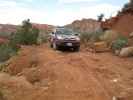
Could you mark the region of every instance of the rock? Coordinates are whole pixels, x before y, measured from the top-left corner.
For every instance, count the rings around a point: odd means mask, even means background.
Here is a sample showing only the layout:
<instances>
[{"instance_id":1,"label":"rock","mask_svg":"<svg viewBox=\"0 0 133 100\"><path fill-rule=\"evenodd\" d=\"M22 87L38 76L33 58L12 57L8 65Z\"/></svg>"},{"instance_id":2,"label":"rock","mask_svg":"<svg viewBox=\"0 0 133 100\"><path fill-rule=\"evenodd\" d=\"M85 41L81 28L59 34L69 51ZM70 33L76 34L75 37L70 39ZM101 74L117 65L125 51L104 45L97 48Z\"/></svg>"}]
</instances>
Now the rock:
<instances>
[{"instance_id":1,"label":"rock","mask_svg":"<svg viewBox=\"0 0 133 100\"><path fill-rule=\"evenodd\" d=\"M109 49L106 42L96 42L95 44L94 42L93 50L94 48L95 52L104 52L109 51Z\"/></svg>"},{"instance_id":2,"label":"rock","mask_svg":"<svg viewBox=\"0 0 133 100\"><path fill-rule=\"evenodd\" d=\"M113 100L118 100L117 97L113 96L112 99Z\"/></svg>"},{"instance_id":3,"label":"rock","mask_svg":"<svg viewBox=\"0 0 133 100\"><path fill-rule=\"evenodd\" d=\"M81 20L76 20L70 24L68 25L66 25L66 27L71 28L77 32L82 33L90 33L95 32L101 30L101 23L96 20L92 19L83 19Z\"/></svg>"},{"instance_id":4,"label":"rock","mask_svg":"<svg viewBox=\"0 0 133 100\"><path fill-rule=\"evenodd\" d=\"M133 38L133 32L129 34L130 38Z\"/></svg>"},{"instance_id":5,"label":"rock","mask_svg":"<svg viewBox=\"0 0 133 100\"><path fill-rule=\"evenodd\" d=\"M120 55L118 56L123 57L128 57L133 56L133 47L125 47L127 48L123 48L120 52Z\"/></svg>"},{"instance_id":6,"label":"rock","mask_svg":"<svg viewBox=\"0 0 133 100\"><path fill-rule=\"evenodd\" d=\"M127 100L122 97L118 97L114 96L113 95L112 100Z\"/></svg>"},{"instance_id":7,"label":"rock","mask_svg":"<svg viewBox=\"0 0 133 100\"><path fill-rule=\"evenodd\" d=\"M114 52L116 56L119 56L120 52L120 50L115 50Z\"/></svg>"},{"instance_id":8,"label":"rock","mask_svg":"<svg viewBox=\"0 0 133 100\"><path fill-rule=\"evenodd\" d=\"M113 79L113 82L116 83L118 82L118 79Z\"/></svg>"}]
</instances>

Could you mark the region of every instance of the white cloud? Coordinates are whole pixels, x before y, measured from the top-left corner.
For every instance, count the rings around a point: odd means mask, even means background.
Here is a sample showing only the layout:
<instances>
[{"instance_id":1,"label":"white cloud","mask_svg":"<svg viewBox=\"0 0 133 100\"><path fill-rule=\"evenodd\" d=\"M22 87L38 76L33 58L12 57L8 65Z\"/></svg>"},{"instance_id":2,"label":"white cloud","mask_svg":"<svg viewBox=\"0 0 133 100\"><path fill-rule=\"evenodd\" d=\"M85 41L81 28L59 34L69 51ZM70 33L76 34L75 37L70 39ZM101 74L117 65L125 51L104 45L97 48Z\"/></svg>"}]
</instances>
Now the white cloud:
<instances>
[{"instance_id":1,"label":"white cloud","mask_svg":"<svg viewBox=\"0 0 133 100\"><path fill-rule=\"evenodd\" d=\"M65 7L61 9L58 8L57 7L55 12L49 12L43 9L42 10L40 9L37 10L33 8L29 8L21 3L16 2L12 0L10 0L5 1L0 1L0 19L0 23L4 23L19 24L23 21L22 20L29 18L31 19L31 21L38 23L43 23L57 25L63 25L68 24L75 20L85 18L94 18L96 19L98 15L102 13L106 15L106 17L109 17L117 12L120 8L119 6L115 6L110 4L97 4L93 6L84 7L82 6L78 9L80 10L73 10L73 8L69 9L71 8L68 9ZM68 2L74 1L72 2L81 1L81 0L66 0L65 0L64 1ZM94 0L82 0L83 1L96 1ZM32 0L27 0L30 1Z\"/></svg>"},{"instance_id":2,"label":"white cloud","mask_svg":"<svg viewBox=\"0 0 133 100\"><path fill-rule=\"evenodd\" d=\"M82 2L91 2L100 1L98 0L59 0L59 3L69 3Z\"/></svg>"},{"instance_id":3,"label":"white cloud","mask_svg":"<svg viewBox=\"0 0 133 100\"><path fill-rule=\"evenodd\" d=\"M101 4L97 5L88 7L81 7L78 11L68 10L62 9L56 12L55 13L53 18L52 16L48 22L52 24L59 25L63 25L68 24L75 20L85 18L92 18L97 19L97 16L101 14L101 13L105 14L106 18L110 18L109 17L114 15L120 8L119 6L115 6L108 4Z\"/></svg>"},{"instance_id":4,"label":"white cloud","mask_svg":"<svg viewBox=\"0 0 133 100\"><path fill-rule=\"evenodd\" d=\"M6 24L7 23L15 24L19 24L25 19L30 18L32 21L37 22L41 22L39 23L43 22L43 20L46 16L47 12L44 10L40 11L42 10L38 10L29 8L23 7L23 3L18 3L14 1L0 1L0 8L1 6L0 12L1 16L0 14L0 23Z\"/></svg>"},{"instance_id":5,"label":"white cloud","mask_svg":"<svg viewBox=\"0 0 133 100\"><path fill-rule=\"evenodd\" d=\"M109 4L100 4L98 5L89 7L85 7L80 9L80 14L84 16L81 17L85 16L83 17L97 18L98 15L102 13L105 14L106 17L110 17L111 16L118 11L121 7Z\"/></svg>"},{"instance_id":6,"label":"white cloud","mask_svg":"<svg viewBox=\"0 0 133 100\"><path fill-rule=\"evenodd\" d=\"M34 0L27 0L28 2L32 2Z\"/></svg>"},{"instance_id":7,"label":"white cloud","mask_svg":"<svg viewBox=\"0 0 133 100\"><path fill-rule=\"evenodd\" d=\"M8 7L6 6L11 7L16 6L18 4L14 1L0 1L0 7Z\"/></svg>"}]
</instances>

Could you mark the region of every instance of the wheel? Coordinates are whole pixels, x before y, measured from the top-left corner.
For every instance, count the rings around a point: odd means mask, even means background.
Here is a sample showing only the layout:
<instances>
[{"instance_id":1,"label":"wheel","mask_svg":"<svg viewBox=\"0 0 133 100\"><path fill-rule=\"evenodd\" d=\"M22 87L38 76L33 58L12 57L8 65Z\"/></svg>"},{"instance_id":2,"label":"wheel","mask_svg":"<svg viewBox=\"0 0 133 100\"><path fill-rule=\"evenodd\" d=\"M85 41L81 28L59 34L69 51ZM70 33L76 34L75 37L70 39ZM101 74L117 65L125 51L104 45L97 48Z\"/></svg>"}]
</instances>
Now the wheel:
<instances>
[{"instance_id":1,"label":"wheel","mask_svg":"<svg viewBox=\"0 0 133 100\"><path fill-rule=\"evenodd\" d=\"M77 52L80 50L80 47L74 47L74 51Z\"/></svg>"},{"instance_id":2,"label":"wheel","mask_svg":"<svg viewBox=\"0 0 133 100\"><path fill-rule=\"evenodd\" d=\"M53 44L50 44L50 47L53 48Z\"/></svg>"}]
</instances>

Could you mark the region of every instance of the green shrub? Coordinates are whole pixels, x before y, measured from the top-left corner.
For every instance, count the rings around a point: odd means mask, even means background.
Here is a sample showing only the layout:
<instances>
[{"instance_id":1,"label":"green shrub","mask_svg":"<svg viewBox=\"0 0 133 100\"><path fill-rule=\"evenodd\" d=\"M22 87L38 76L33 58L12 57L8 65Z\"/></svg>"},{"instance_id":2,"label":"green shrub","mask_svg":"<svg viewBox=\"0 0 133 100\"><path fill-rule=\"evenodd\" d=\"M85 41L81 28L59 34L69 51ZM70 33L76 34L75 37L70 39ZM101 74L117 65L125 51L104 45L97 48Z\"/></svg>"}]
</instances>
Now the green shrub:
<instances>
[{"instance_id":1,"label":"green shrub","mask_svg":"<svg viewBox=\"0 0 133 100\"><path fill-rule=\"evenodd\" d=\"M15 43L13 44L17 44L28 45L37 44L38 33L34 32L29 32L31 33L17 33L13 36L12 41Z\"/></svg>"},{"instance_id":2,"label":"green shrub","mask_svg":"<svg viewBox=\"0 0 133 100\"><path fill-rule=\"evenodd\" d=\"M42 32L41 31L38 37L38 44L47 43L50 37L50 35L46 33Z\"/></svg>"},{"instance_id":3,"label":"green shrub","mask_svg":"<svg viewBox=\"0 0 133 100\"><path fill-rule=\"evenodd\" d=\"M112 45L112 49L115 50L120 50L124 47L127 46L128 42L128 39L125 37L122 36L120 37L113 42Z\"/></svg>"},{"instance_id":4,"label":"green shrub","mask_svg":"<svg viewBox=\"0 0 133 100\"><path fill-rule=\"evenodd\" d=\"M11 34L11 33L4 32L0 32L0 37L9 38L10 38Z\"/></svg>"},{"instance_id":5,"label":"green shrub","mask_svg":"<svg viewBox=\"0 0 133 100\"><path fill-rule=\"evenodd\" d=\"M112 44L113 41L117 39L120 35L120 34L112 30L108 30L107 32L106 30L104 34L101 38L104 42L105 40L108 45Z\"/></svg>"},{"instance_id":6,"label":"green shrub","mask_svg":"<svg viewBox=\"0 0 133 100\"><path fill-rule=\"evenodd\" d=\"M27 45L37 44L38 34L39 36L39 30L36 28L31 25L33 24L31 24L29 19L22 22L24 23L22 25L12 37L12 39L11 39L14 44L18 44Z\"/></svg>"},{"instance_id":7,"label":"green shrub","mask_svg":"<svg viewBox=\"0 0 133 100\"><path fill-rule=\"evenodd\" d=\"M81 38L81 42L86 43L90 41L97 42L97 41L101 41L101 38L100 37L105 33L101 32L94 32L90 33L81 33L80 38Z\"/></svg>"},{"instance_id":8,"label":"green shrub","mask_svg":"<svg viewBox=\"0 0 133 100\"><path fill-rule=\"evenodd\" d=\"M1 45L0 46L0 62L3 62L7 60L11 57L15 55L17 51L17 49L13 47L9 44L3 44Z\"/></svg>"},{"instance_id":9,"label":"green shrub","mask_svg":"<svg viewBox=\"0 0 133 100\"><path fill-rule=\"evenodd\" d=\"M95 42L101 41L101 36L105 33L103 32L94 32L93 34L92 32L92 36L91 39Z\"/></svg>"},{"instance_id":10,"label":"green shrub","mask_svg":"<svg viewBox=\"0 0 133 100\"><path fill-rule=\"evenodd\" d=\"M82 43L86 43L86 42L90 41L90 40L92 36L92 34L90 33L82 33L81 32L80 37Z\"/></svg>"}]
</instances>

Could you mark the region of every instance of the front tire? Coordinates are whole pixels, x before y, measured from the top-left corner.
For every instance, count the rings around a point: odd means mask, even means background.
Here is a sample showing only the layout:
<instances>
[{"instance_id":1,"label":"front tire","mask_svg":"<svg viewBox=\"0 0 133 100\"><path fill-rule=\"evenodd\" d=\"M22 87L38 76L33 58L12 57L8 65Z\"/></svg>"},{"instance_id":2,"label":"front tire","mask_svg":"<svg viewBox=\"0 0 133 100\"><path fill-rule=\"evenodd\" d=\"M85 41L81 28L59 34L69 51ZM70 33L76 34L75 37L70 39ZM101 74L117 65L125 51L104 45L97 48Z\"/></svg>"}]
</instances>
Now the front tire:
<instances>
[{"instance_id":1,"label":"front tire","mask_svg":"<svg viewBox=\"0 0 133 100\"><path fill-rule=\"evenodd\" d=\"M77 52L80 50L80 47L74 47L74 51Z\"/></svg>"},{"instance_id":2,"label":"front tire","mask_svg":"<svg viewBox=\"0 0 133 100\"><path fill-rule=\"evenodd\" d=\"M50 44L50 47L53 48L53 44Z\"/></svg>"}]
</instances>

